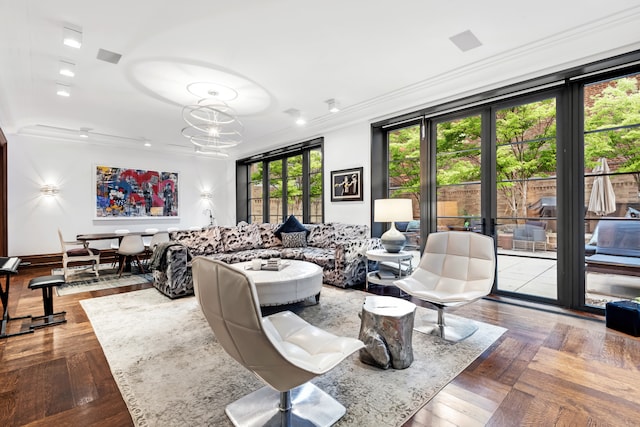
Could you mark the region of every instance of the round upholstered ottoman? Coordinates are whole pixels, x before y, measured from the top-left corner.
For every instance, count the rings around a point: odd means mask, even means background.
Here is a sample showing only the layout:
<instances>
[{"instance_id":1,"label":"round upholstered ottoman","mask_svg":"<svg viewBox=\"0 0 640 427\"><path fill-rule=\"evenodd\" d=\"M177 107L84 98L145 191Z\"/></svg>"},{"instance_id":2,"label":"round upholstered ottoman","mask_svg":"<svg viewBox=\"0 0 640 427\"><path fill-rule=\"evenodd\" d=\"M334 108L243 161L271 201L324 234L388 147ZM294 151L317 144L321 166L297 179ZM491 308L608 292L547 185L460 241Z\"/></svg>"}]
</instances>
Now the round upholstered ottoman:
<instances>
[{"instance_id":1,"label":"round upholstered ottoman","mask_svg":"<svg viewBox=\"0 0 640 427\"><path fill-rule=\"evenodd\" d=\"M272 271L268 270L252 270L252 261L231 264L232 267L245 271L254 281L261 306L281 305L298 302L315 296L317 302L319 302L323 276L321 267L310 262L295 260L281 260L281 270Z\"/></svg>"}]
</instances>

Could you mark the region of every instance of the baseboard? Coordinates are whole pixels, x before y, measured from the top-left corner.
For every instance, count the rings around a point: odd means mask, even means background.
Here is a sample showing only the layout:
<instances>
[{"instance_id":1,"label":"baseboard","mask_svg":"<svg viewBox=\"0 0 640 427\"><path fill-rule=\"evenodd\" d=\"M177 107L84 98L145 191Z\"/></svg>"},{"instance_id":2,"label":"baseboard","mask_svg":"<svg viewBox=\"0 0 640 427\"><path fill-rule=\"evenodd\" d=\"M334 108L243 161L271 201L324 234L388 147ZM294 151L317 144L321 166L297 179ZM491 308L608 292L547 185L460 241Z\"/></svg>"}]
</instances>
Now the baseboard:
<instances>
[{"instance_id":1,"label":"baseboard","mask_svg":"<svg viewBox=\"0 0 640 427\"><path fill-rule=\"evenodd\" d=\"M53 254L42 254L18 256L22 262L21 268L34 268L39 267L62 268L62 257L60 253L55 253ZM101 263L109 263L117 260L117 255L115 251L116 250L106 249L101 251L100 259ZM70 266L86 264L86 263L69 263Z\"/></svg>"}]
</instances>

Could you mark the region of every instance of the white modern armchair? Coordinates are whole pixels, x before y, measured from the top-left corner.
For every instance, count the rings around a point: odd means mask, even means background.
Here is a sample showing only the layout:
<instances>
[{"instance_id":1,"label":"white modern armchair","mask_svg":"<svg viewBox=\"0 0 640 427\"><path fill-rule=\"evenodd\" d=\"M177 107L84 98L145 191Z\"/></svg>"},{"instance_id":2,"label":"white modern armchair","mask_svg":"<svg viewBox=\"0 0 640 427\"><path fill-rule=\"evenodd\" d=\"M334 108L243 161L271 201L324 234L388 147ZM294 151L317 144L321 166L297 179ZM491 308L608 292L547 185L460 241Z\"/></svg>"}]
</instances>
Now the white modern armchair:
<instances>
[{"instance_id":1,"label":"white modern armchair","mask_svg":"<svg viewBox=\"0 0 640 427\"><path fill-rule=\"evenodd\" d=\"M317 376L326 373L351 354L365 345L355 338L336 336L313 326L289 311L262 317L254 281L243 272L218 261L196 256L192 265L195 293L198 302L219 343L228 354L268 385L247 395L226 407L226 413L235 426L271 425L299 425L328 426L333 424L345 414L346 410L339 402L308 381Z\"/></svg>"},{"instance_id":2,"label":"white modern armchair","mask_svg":"<svg viewBox=\"0 0 640 427\"><path fill-rule=\"evenodd\" d=\"M432 325L415 327L417 331L439 335L449 341L458 341L468 337L477 330L477 326L473 321L466 319L444 319L444 309L457 307L477 300L490 293L494 281L496 264L494 241L491 237L472 232L449 231L432 233L428 236L424 253L418 266L409 277L393 282L397 287L414 297L434 305L437 309L437 321Z\"/></svg>"}]
</instances>

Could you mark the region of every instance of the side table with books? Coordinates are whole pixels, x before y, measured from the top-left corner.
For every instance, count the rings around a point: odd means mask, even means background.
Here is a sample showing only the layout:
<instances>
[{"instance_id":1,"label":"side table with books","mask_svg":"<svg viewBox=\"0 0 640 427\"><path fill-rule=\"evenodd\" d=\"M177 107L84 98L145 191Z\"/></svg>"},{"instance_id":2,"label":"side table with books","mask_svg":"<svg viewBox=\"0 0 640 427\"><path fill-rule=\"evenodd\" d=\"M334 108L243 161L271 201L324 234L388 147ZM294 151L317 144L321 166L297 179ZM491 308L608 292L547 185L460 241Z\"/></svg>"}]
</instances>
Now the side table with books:
<instances>
[{"instance_id":1,"label":"side table with books","mask_svg":"<svg viewBox=\"0 0 640 427\"><path fill-rule=\"evenodd\" d=\"M376 249L372 250L368 250L365 255L369 261L378 261L378 269L369 271L367 262L366 289L368 289L370 283L386 286L393 285L394 281L411 274L413 268L412 263L413 257L413 253L406 251L401 251L397 253L390 253L383 249Z\"/></svg>"}]
</instances>

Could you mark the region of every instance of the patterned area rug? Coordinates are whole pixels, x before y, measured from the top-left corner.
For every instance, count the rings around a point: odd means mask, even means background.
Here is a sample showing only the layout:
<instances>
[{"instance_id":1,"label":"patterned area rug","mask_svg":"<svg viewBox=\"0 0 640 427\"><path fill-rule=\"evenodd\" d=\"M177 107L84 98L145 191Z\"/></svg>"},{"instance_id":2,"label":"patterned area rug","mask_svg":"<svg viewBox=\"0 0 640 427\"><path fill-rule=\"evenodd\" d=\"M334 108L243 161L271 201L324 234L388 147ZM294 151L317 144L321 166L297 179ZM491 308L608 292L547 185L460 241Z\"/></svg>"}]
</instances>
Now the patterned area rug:
<instances>
[{"instance_id":1,"label":"patterned area rug","mask_svg":"<svg viewBox=\"0 0 640 427\"><path fill-rule=\"evenodd\" d=\"M231 426L224 412L226 405L264 385L261 381L227 355L217 342L193 297L170 300L154 289L143 290L81 301L101 344L119 388L136 426ZM450 344L438 338L413 332L414 362L409 368L402 370L383 370L361 363L356 352L327 374L316 378L313 382L344 405L348 412L336 425L343 426L396 426L403 423L490 346L506 329L481 323L479 330L468 339L456 344ZM358 337L360 324L359 315L366 293L324 286L319 305L293 307L294 311L310 323L337 334ZM416 321L430 310L418 308Z\"/></svg>"},{"instance_id":2,"label":"patterned area rug","mask_svg":"<svg viewBox=\"0 0 640 427\"><path fill-rule=\"evenodd\" d=\"M152 282L153 278L151 273L141 273L135 268L130 272L123 272L122 276L118 278L118 271L109 264L101 264L99 267L99 277L97 277L90 271L85 271L82 267L76 268L78 271L70 275L68 281L63 285L56 287L56 292L58 296L68 295L77 293L107 289ZM52 270L51 274L63 274L61 267Z\"/></svg>"}]
</instances>

